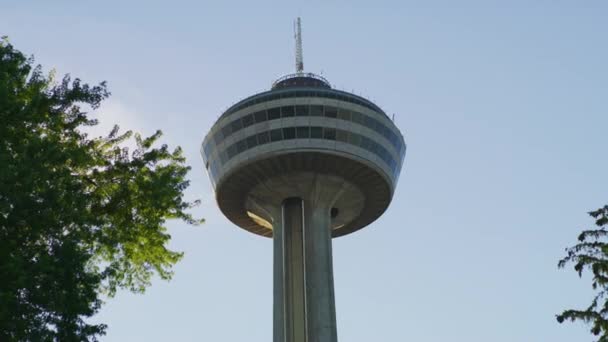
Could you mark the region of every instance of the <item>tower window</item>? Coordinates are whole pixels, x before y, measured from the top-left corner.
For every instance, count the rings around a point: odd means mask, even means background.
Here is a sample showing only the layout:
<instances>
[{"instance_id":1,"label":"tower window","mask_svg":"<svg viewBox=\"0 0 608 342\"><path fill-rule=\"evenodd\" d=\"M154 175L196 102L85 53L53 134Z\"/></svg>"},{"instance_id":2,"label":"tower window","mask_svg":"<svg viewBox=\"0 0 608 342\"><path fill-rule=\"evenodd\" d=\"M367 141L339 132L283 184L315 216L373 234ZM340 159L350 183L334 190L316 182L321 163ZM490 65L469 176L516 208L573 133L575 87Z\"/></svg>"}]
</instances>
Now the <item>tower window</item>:
<instances>
[{"instance_id":1,"label":"tower window","mask_svg":"<svg viewBox=\"0 0 608 342\"><path fill-rule=\"evenodd\" d=\"M282 136L281 129L275 129L270 131L270 137L272 142L278 141L282 140Z\"/></svg>"},{"instance_id":2,"label":"tower window","mask_svg":"<svg viewBox=\"0 0 608 342\"><path fill-rule=\"evenodd\" d=\"M254 119L253 114L250 114L243 117L242 120L243 127L247 127L253 125L254 123Z\"/></svg>"},{"instance_id":3,"label":"tower window","mask_svg":"<svg viewBox=\"0 0 608 342\"><path fill-rule=\"evenodd\" d=\"M254 113L255 122L258 123L263 122L267 120L266 115L266 111L262 110L264 111L261 111Z\"/></svg>"},{"instance_id":4,"label":"tower window","mask_svg":"<svg viewBox=\"0 0 608 342\"><path fill-rule=\"evenodd\" d=\"M233 133L239 131L241 128L242 130L242 123L240 119L237 119L231 123L231 129Z\"/></svg>"},{"instance_id":5,"label":"tower window","mask_svg":"<svg viewBox=\"0 0 608 342\"><path fill-rule=\"evenodd\" d=\"M301 126L296 128L296 135L298 139L303 138L309 138L310 136L310 128L305 126Z\"/></svg>"},{"instance_id":6,"label":"tower window","mask_svg":"<svg viewBox=\"0 0 608 342\"><path fill-rule=\"evenodd\" d=\"M324 128L323 131L323 138L329 140L335 140L336 138L336 129L332 128Z\"/></svg>"},{"instance_id":7,"label":"tower window","mask_svg":"<svg viewBox=\"0 0 608 342\"><path fill-rule=\"evenodd\" d=\"M265 132L264 132L257 134L257 140L259 145L265 144L269 142L270 141L269 132L267 131Z\"/></svg>"},{"instance_id":8,"label":"tower window","mask_svg":"<svg viewBox=\"0 0 608 342\"><path fill-rule=\"evenodd\" d=\"M348 138L348 132L343 130L336 130L336 140L339 141L343 142L347 142Z\"/></svg>"},{"instance_id":9,"label":"tower window","mask_svg":"<svg viewBox=\"0 0 608 342\"><path fill-rule=\"evenodd\" d=\"M309 115L308 110L309 109L308 106L300 105L296 105L295 108L296 116L307 116Z\"/></svg>"},{"instance_id":10,"label":"tower window","mask_svg":"<svg viewBox=\"0 0 608 342\"><path fill-rule=\"evenodd\" d=\"M281 107L281 116L284 117L291 117L295 115L294 106L284 106L286 107Z\"/></svg>"},{"instance_id":11,"label":"tower window","mask_svg":"<svg viewBox=\"0 0 608 342\"><path fill-rule=\"evenodd\" d=\"M277 108L273 108L268 110L268 120L272 120L277 119L281 117L280 110L280 109L278 106Z\"/></svg>"},{"instance_id":12,"label":"tower window","mask_svg":"<svg viewBox=\"0 0 608 342\"><path fill-rule=\"evenodd\" d=\"M296 132L294 127L290 127L288 128L283 128L283 137L285 140L290 139L295 139L296 135Z\"/></svg>"},{"instance_id":13,"label":"tower window","mask_svg":"<svg viewBox=\"0 0 608 342\"><path fill-rule=\"evenodd\" d=\"M337 116L337 109L333 107L326 106L325 109L325 116L327 117L336 118Z\"/></svg>"},{"instance_id":14,"label":"tower window","mask_svg":"<svg viewBox=\"0 0 608 342\"><path fill-rule=\"evenodd\" d=\"M350 111L343 109L339 109L338 114L338 118L344 120L350 120L350 115L351 117Z\"/></svg>"},{"instance_id":15,"label":"tower window","mask_svg":"<svg viewBox=\"0 0 608 342\"><path fill-rule=\"evenodd\" d=\"M310 108L310 116L323 116L323 106L319 105L311 105Z\"/></svg>"},{"instance_id":16,"label":"tower window","mask_svg":"<svg viewBox=\"0 0 608 342\"><path fill-rule=\"evenodd\" d=\"M256 135L251 135L253 136L249 136L246 140L247 140L247 145L249 149L254 147L258 144L257 143Z\"/></svg>"},{"instance_id":17,"label":"tower window","mask_svg":"<svg viewBox=\"0 0 608 342\"><path fill-rule=\"evenodd\" d=\"M321 139L322 137L322 127L311 127L310 130L310 134L311 138L316 139Z\"/></svg>"},{"instance_id":18,"label":"tower window","mask_svg":"<svg viewBox=\"0 0 608 342\"><path fill-rule=\"evenodd\" d=\"M246 140L244 139L237 142L237 154L238 154L246 150L247 148Z\"/></svg>"}]
</instances>

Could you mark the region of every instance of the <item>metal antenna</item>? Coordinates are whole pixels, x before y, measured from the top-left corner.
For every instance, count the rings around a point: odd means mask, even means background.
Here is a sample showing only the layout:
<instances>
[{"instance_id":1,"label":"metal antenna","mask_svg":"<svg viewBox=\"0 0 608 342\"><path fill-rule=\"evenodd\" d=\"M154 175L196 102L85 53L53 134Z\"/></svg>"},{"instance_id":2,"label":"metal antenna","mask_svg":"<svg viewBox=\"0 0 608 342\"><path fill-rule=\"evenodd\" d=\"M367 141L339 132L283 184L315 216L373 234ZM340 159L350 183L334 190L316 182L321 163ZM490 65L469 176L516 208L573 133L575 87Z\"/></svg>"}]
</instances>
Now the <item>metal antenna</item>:
<instances>
[{"instance_id":1,"label":"metal antenna","mask_svg":"<svg viewBox=\"0 0 608 342\"><path fill-rule=\"evenodd\" d=\"M302 73L303 71L303 60L302 43L301 26L301 22L300 17L297 17L295 24L294 30L295 30L296 52L296 72L298 73Z\"/></svg>"}]
</instances>

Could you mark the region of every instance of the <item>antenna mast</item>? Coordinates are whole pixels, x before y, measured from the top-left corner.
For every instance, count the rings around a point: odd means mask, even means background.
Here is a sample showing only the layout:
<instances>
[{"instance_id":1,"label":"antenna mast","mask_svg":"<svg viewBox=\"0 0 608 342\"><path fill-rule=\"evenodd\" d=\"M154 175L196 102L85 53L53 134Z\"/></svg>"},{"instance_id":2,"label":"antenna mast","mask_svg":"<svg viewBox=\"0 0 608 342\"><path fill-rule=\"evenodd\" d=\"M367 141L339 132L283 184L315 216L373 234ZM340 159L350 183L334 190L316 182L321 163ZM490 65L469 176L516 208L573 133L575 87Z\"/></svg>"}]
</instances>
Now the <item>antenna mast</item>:
<instances>
[{"instance_id":1,"label":"antenna mast","mask_svg":"<svg viewBox=\"0 0 608 342\"><path fill-rule=\"evenodd\" d=\"M300 17L297 17L295 24L295 30L296 52L296 72L298 73L302 73L303 71L303 62L302 43L301 26L301 22Z\"/></svg>"}]
</instances>

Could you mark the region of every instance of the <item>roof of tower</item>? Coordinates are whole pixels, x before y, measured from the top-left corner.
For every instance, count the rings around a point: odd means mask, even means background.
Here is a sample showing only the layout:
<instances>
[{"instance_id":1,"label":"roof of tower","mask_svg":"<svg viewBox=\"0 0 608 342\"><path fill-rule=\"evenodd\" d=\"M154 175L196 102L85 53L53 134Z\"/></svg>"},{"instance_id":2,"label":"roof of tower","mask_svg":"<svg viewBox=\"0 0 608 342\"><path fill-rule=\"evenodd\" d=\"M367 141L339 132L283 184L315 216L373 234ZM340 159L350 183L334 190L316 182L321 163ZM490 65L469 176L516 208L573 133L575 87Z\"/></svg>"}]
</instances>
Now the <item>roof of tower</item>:
<instances>
[{"instance_id":1,"label":"roof of tower","mask_svg":"<svg viewBox=\"0 0 608 342\"><path fill-rule=\"evenodd\" d=\"M322 88L331 89L331 86L328 81L324 78L318 75L311 73L296 73L284 76L275 81L272 85L271 90L281 89L285 88L294 87L315 87Z\"/></svg>"}]
</instances>

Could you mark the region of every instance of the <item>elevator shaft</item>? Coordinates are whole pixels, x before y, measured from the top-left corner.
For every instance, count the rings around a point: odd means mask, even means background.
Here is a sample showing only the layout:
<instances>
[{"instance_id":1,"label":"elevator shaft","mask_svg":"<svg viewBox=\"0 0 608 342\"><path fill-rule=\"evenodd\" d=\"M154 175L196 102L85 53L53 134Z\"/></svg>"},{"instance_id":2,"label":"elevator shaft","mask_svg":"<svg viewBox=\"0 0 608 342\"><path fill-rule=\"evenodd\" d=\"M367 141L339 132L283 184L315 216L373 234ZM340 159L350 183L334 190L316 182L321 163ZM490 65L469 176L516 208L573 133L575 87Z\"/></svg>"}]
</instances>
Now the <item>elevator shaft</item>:
<instances>
[{"instance_id":1,"label":"elevator shaft","mask_svg":"<svg viewBox=\"0 0 608 342\"><path fill-rule=\"evenodd\" d=\"M337 342L332 256L330 207L318 201L304 200L300 198L289 198L283 201L281 209L281 219L274 222L273 227L274 261L274 342Z\"/></svg>"}]
</instances>

